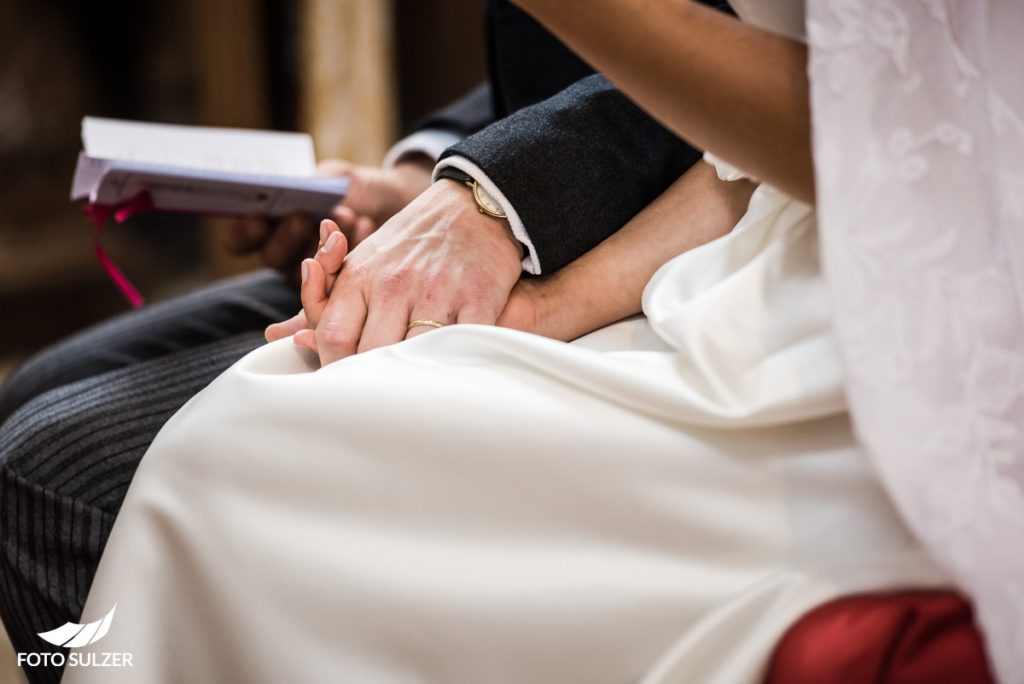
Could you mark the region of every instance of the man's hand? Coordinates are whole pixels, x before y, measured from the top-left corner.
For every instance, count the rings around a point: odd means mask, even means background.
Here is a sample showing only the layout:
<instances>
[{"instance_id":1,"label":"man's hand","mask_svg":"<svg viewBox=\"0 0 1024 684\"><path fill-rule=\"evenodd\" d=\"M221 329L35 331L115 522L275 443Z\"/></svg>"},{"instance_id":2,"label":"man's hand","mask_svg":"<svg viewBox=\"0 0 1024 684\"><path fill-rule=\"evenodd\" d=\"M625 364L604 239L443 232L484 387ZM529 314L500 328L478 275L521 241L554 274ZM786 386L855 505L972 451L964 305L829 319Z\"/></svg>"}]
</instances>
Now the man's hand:
<instances>
[{"instance_id":1,"label":"man's hand","mask_svg":"<svg viewBox=\"0 0 1024 684\"><path fill-rule=\"evenodd\" d=\"M410 158L389 169L355 165L339 160L329 160L319 164L318 174L350 177L349 191L344 201L333 209L332 217L344 232L349 243L354 246L369 236L381 225L430 185L432 161L423 156ZM317 223L304 214L297 214L275 223L256 217L237 220L231 227L226 246L227 250L238 255L260 251L267 266L284 271L294 268L315 242Z\"/></svg>"},{"instance_id":2,"label":"man's hand","mask_svg":"<svg viewBox=\"0 0 1024 684\"><path fill-rule=\"evenodd\" d=\"M408 328L411 321L425 319L446 325L456 323L494 324L507 303L510 292L521 275L521 250L506 221L480 213L468 189L447 179L434 184L348 255L326 302L318 306L319 320L307 322L315 329L315 342L323 364L431 331L431 327ZM317 268L316 278L329 275L329 270Z\"/></svg>"}]
</instances>

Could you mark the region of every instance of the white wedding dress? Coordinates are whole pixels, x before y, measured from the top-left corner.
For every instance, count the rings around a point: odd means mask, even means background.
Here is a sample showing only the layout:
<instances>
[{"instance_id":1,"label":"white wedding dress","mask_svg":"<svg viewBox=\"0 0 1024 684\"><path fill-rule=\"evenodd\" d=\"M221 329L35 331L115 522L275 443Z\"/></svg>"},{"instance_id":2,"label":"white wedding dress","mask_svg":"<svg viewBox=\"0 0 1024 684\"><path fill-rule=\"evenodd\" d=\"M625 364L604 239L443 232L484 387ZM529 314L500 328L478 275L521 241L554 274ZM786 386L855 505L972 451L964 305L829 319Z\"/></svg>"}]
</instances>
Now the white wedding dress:
<instances>
[{"instance_id":1,"label":"white wedding dress","mask_svg":"<svg viewBox=\"0 0 1024 684\"><path fill-rule=\"evenodd\" d=\"M91 649L134 653L132 670L69 668L65 681L482 682L757 682L778 637L802 613L822 601L854 592L938 585L945 581L903 527L851 435L817 262L817 240L809 209L762 186L742 223L727 237L674 259L657 273L645 293L646 318L620 323L571 345L491 327L450 327L311 372L309 359L286 340L254 351L183 408L164 428L141 465L109 542L82 620L118 607L109 635Z\"/></svg>"},{"instance_id":2,"label":"white wedding dress","mask_svg":"<svg viewBox=\"0 0 1024 684\"><path fill-rule=\"evenodd\" d=\"M254 351L185 406L165 427L142 462L110 539L82 618L88 622L118 607L107 637L87 650L132 652L133 669L68 668L66 682L416 682L759 682L775 643L788 626L814 605L850 593L945 585L948 581L906 530L851 432L825 282L820 272L813 210L762 185L740 224L727 236L675 258L658 271L644 292L644 317L619 323L569 345L496 327L454 326L313 371L310 359L286 340Z\"/></svg>"},{"instance_id":3,"label":"white wedding dress","mask_svg":"<svg viewBox=\"0 0 1024 684\"><path fill-rule=\"evenodd\" d=\"M850 432L817 261L817 240L809 209L763 186L754 195L747 218L728 236L673 260L658 272L645 293L646 318L623 322L571 344L490 327L451 327L312 372L309 360L287 340L253 352L183 408L162 431L139 469L107 547L82 620L118 607L109 635L91 649L133 653L134 669L69 668L66 681L431 682L757 682L778 636L801 614L819 602L853 592L938 585L944 581L898 520Z\"/></svg>"}]
</instances>

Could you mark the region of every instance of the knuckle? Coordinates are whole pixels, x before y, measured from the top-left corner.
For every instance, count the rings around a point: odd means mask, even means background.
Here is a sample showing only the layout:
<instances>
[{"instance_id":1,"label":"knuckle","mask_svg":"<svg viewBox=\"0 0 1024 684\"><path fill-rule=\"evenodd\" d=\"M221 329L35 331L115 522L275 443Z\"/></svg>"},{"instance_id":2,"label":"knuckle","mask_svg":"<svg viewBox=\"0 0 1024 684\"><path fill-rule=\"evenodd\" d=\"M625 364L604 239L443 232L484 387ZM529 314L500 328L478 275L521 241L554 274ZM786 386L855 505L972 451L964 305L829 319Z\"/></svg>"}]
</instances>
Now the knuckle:
<instances>
[{"instance_id":1,"label":"knuckle","mask_svg":"<svg viewBox=\"0 0 1024 684\"><path fill-rule=\"evenodd\" d=\"M493 305L495 303L488 301L470 301L463 306L459 317L471 319L476 322L486 321L491 322L496 321L501 313L502 307Z\"/></svg>"},{"instance_id":2,"label":"knuckle","mask_svg":"<svg viewBox=\"0 0 1024 684\"><path fill-rule=\"evenodd\" d=\"M431 274L426 277L424 283L424 288L425 292L428 297L442 295L450 290L451 280L449 274L443 271L439 271Z\"/></svg>"},{"instance_id":3,"label":"knuckle","mask_svg":"<svg viewBox=\"0 0 1024 684\"><path fill-rule=\"evenodd\" d=\"M343 349L354 345L355 341L352 333L343 326L336 322L332 321L321 322L321 324L316 331L317 343L322 347L333 349Z\"/></svg>"},{"instance_id":4,"label":"knuckle","mask_svg":"<svg viewBox=\"0 0 1024 684\"><path fill-rule=\"evenodd\" d=\"M464 293L463 300L465 308L488 311L494 308L497 304L494 294L490 289L481 287L468 287Z\"/></svg>"},{"instance_id":5,"label":"knuckle","mask_svg":"<svg viewBox=\"0 0 1024 684\"><path fill-rule=\"evenodd\" d=\"M403 267L388 270L380 279L379 286L382 295L387 298L393 298L399 296L407 290L412 279L412 274L410 270Z\"/></svg>"},{"instance_id":6,"label":"knuckle","mask_svg":"<svg viewBox=\"0 0 1024 684\"><path fill-rule=\"evenodd\" d=\"M465 275L465 284L467 292L472 296L485 298L495 289L495 279L493 274L474 269Z\"/></svg>"},{"instance_id":7,"label":"knuckle","mask_svg":"<svg viewBox=\"0 0 1024 684\"><path fill-rule=\"evenodd\" d=\"M368 281L369 271L365 263L358 260L348 259L344 261L338 276L339 280L348 284L356 284Z\"/></svg>"}]
</instances>

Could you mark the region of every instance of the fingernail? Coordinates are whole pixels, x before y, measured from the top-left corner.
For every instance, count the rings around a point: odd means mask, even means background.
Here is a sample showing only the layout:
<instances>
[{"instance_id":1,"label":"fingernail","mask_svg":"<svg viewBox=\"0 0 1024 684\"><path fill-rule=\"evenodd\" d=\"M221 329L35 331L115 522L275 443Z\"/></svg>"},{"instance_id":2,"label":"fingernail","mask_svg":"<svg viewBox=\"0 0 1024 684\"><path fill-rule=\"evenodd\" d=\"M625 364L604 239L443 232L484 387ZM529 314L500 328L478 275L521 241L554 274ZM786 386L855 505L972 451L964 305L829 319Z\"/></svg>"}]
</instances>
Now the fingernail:
<instances>
[{"instance_id":1,"label":"fingernail","mask_svg":"<svg viewBox=\"0 0 1024 684\"><path fill-rule=\"evenodd\" d=\"M334 232L327 238L321 251L325 254L329 253L335 248L338 243L340 239L340 233Z\"/></svg>"},{"instance_id":2,"label":"fingernail","mask_svg":"<svg viewBox=\"0 0 1024 684\"><path fill-rule=\"evenodd\" d=\"M307 279L309 268L308 264L308 260L303 260L301 264L301 280L304 284Z\"/></svg>"},{"instance_id":3,"label":"fingernail","mask_svg":"<svg viewBox=\"0 0 1024 684\"><path fill-rule=\"evenodd\" d=\"M322 245L327 238L329 230L329 224L327 220L322 220L320 226L320 242Z\"/></svg>"}]
</instances>

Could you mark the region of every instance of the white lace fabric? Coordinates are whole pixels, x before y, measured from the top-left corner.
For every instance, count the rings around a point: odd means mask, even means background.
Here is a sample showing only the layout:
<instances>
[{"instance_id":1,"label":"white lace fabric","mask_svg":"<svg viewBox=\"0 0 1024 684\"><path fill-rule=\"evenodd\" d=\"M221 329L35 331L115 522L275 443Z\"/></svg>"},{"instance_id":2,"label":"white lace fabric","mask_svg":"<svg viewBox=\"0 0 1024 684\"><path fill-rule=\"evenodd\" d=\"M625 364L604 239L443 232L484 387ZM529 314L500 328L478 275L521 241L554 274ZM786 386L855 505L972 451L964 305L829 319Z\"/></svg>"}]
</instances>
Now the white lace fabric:
<instances>
[{"instance_id":1,"label":"white lace fabric","mask_svg":"<svg viewBox=\"0 0 1024 684\"><path fill-rule=\"evenodd\" d=\"M1024 683L1024 320L1021 305L1024 293L1024 45L1024 4L1017 0L954 1L950 0L809 0L807 13L822 260L833 308L835 329L845 368L848 399L859 438L869 450L889 492L912 529L973 598L997 676L1003 683Z\"/></svg>"}]
</instances>

